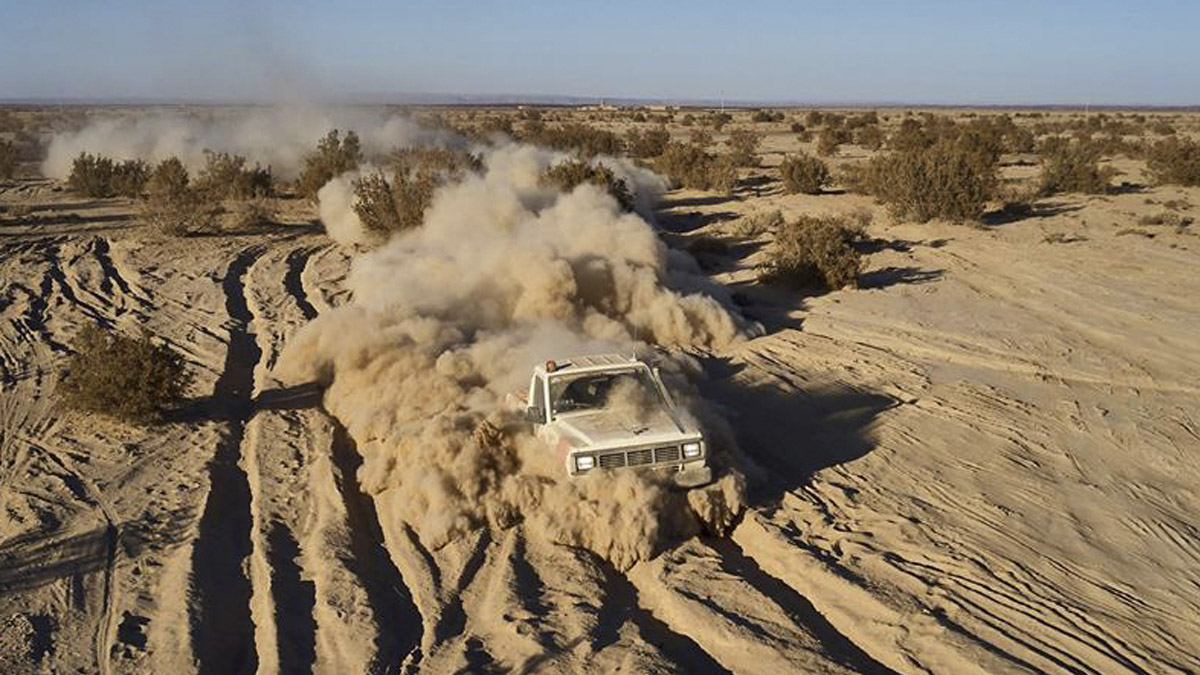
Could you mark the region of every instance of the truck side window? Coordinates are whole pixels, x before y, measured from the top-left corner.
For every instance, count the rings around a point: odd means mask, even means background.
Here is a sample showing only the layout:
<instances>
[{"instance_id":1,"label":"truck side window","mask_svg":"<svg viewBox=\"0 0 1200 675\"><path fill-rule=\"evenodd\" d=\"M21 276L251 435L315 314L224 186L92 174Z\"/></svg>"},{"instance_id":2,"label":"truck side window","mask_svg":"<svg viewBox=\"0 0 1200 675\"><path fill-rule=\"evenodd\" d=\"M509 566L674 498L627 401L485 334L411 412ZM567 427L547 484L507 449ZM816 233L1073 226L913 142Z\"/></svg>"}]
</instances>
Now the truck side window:
<instances>
[{"instance_id":1,"label":"truck side window","mask_svg":"<svg viewBox=\"0 0 1200 675\"><path fill-rule=\"evenodd\" d=\"M538 419L543 423L548 423L544 381L542 377L538 376L534 378L533 385L532 399L530 403L538 412Z\"/></svg>"}]
</instances>

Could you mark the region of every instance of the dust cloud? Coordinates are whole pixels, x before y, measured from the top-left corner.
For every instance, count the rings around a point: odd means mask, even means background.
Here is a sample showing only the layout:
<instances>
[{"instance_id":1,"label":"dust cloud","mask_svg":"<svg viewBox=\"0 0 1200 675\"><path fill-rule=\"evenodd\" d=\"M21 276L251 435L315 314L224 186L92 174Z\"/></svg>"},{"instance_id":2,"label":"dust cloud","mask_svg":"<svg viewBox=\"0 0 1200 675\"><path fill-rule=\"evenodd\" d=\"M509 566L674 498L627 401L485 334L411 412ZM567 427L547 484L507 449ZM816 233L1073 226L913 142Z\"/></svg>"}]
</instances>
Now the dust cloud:
<instances>
[{"instance_id":1,"label":"dust cloud","mask_svg":"<svg viewBox=\"0 0 1200 675\"><path fill-rule=\"evenodd\" d=\"M422 225L356 257L347 281L354 300L317 318L291 338L276 372L289 381L320 381L328 385L324 405L345 425L365 459L358 479L379 502L385 529L411 525L426 545L435 548L479 527L506 528L518 522L553 541L588 548L623 568L651 555L668 541L707 528L721 532L741 508L741 478L730 474L711 487L686 493L668 488L658 476L628 472L571 482L555 452L530 435L505 405L505 395L527 384L532 365L547 359L600 351L649 352L655 347L705 350L723 348L753 332L687 258L670 252L644 217L623 211L609 195L586 183L566 195L538 184L538 175L563 155L526 145L505 144L483 150L484 170L438 190ZM351 176L342 176L320 190L320 216L338 242L362 243L361 227L352 212ZM662 188L657 176L628 164L613 168L643 195Z\"/></svg>"}]
</instances>

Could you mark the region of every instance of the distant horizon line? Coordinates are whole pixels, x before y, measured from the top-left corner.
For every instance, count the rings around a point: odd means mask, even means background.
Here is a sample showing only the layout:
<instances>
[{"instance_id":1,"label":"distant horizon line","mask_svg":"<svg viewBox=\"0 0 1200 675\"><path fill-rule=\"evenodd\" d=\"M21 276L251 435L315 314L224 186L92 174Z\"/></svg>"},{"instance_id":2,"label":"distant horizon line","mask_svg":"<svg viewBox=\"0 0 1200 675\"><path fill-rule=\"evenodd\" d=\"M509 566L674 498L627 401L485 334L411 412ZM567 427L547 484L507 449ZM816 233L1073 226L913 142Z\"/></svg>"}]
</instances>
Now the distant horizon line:
<instances>
[{"instance_id":1,"label":"distant horizon line","mask_svg":"<svg viewBox=\"0 0 1200 675\"><path fill-rule=\"evenodd\" d=\"M456 106L473 107L526 105L556 107L595 105L610 105L616 107L668 106L682 108L722 108L741 109L764 108L872 108L891 109L914 108L955 109L1100 110L1142 110L1188 112L1200 112L1200 104L1104 103L1051 103L1007 102L1003 103L846 100L808 101L796 99L741 99L713 97L692 98L510 94L471 94L401 93L397 94L365 94L331 97L263 99L244 98L131 96L119 97L0 97L0 106L85 106L270 106L294 104L430 106Z\"/></svg>"}]
</instances>

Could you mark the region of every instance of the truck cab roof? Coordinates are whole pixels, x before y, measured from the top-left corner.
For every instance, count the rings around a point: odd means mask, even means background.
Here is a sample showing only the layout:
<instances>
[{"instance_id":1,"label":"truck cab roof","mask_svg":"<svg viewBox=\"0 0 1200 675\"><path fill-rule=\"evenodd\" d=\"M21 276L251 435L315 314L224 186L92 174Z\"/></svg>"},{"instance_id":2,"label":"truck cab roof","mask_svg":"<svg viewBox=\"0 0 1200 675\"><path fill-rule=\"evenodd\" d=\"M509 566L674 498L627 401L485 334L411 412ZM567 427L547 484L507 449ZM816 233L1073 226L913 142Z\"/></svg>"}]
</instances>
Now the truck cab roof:
<instances>
[{"instance_id":1,"label":"truck cab roof","mask_svg":"<svg viewBox=\"0 0 1200 675\"><path fill-rule=\"evenodd\" d=\"M534 368L535 374L540 376L553 375L578 374L592 372L601 372L630 367L646 367L646 364L634 356L612 353L606 354L573 357L566 359L555 359L539 365Z\"/></svg>"}]
</instances>

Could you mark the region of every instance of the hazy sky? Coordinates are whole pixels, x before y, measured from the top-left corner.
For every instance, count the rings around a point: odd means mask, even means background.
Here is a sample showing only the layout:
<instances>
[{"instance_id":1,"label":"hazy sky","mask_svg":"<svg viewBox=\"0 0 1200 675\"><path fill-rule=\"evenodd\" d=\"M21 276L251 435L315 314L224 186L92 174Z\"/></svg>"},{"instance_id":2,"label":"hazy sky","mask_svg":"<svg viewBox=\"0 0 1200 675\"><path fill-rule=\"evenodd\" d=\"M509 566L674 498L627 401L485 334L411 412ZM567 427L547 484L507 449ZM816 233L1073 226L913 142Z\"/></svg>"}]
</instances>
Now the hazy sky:
<instances>
[{"instance_id":1,"label":"hazy sky","mask_svg":"<svg viewBox=\"0 0 1200 675\"><path fill-rule=\"evenodd\" d=\"M875 0L803 2L498 1L360 2L177 0L0 0L0 99L36 97L235 99L313 98L410 93L561 95L837 102L1200 104L1200 3L1196 0Z\"/></svg>"}]
</instances>

